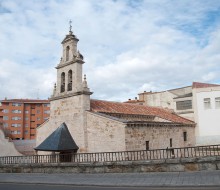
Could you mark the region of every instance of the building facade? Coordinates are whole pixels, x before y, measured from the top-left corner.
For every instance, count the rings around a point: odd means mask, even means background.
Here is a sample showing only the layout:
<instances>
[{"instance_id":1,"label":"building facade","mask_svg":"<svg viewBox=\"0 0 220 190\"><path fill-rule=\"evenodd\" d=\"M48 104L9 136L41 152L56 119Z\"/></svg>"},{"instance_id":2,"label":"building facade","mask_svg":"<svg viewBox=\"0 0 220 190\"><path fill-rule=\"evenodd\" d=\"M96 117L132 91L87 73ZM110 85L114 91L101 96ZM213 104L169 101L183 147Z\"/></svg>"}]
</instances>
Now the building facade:
<instances>
[{"instance_id":1,"label":"building facade","mask_svg":"<svg viewBox=\"0 0 220 190\"><path fill-rule=\"evenodd\" d=\"M132 101L135 103L142 102L143 105L154 106L169 109L175 113L185 118L189 119L193 121L197 124L195 130L196 145L201 145L220 144L220 129L219 125L220 121L219 114L220 116L220 85L203 83L193 82L194 83L190 86L170 90L159 92L146 92L140 93L138 101ZM132 103L130 100L126 102Z\"/></svg>"},{"instance_id":2,"label":"building facade","mask_svg":"<svg viewBox=\"0 0 220 190\"><path fill-rule=\"evenodd\" d=\"M220 85L215 85L211 86L212 85L208 86L200 87L193 88L193 97L194 115L194 119L197 124L196 131L196 142L198 145L215 144L220 144L220 91Z\"/></svg>"},{"instance_id":3,"label":"building facade","mask_svg":"<svg viewBox=\"0 0 220 190\"><path fill-rule=\"evenodd\" d=\"M4 131L6 136L10 137L13 140L25 140L36 139L36 127L43 123L43 122L49 118L50 112L50 105L48 100L42 100L20 99L12 99L8 100L6 99L1 101L0 110L0 122L2 126L3 131Z\"/></svg>"},{"instance_id":4,"label":"building facade","mask_svg":"<svg viewBox=\"0 0 220 190\"><path fill-rule=\"evenodd\" d=\"M62 58L57 66L57 82L54 87L53 93L50 99L51 110L49 119L37 128L37 135L36 142L37 146L40 144L64 122L65 122L74 140L79 148L78 152L106 152L132 150L139 150L176 147L192 146L196 143L194 138L195 126L194 122L179 116L165 109L127 103L112 102L101 100L94 100L89 97L93 94L88 87L85 74L83 78L83 66L84 62L83 57L79 52L77 48L78 39L70 30L62 42L63 52ZM45 154L45 152L39 152L39 154Z\"/></svg>"}]
</instances>

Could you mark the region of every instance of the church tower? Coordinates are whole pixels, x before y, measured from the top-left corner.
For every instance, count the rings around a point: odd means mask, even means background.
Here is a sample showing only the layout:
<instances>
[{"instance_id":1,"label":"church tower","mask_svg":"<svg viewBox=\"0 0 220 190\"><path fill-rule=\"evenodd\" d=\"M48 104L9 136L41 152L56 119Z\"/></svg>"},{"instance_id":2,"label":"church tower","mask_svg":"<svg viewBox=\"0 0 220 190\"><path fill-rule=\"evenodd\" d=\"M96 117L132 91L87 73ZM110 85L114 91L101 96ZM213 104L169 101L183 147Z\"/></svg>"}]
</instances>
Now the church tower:
<instances>
[{"instance_id":1,"label":"church tower","mask_svg":"<svg viewBox=\"0 0 220 190\"><path fill-rule=\"evenodd\" d=\"M61 44L63 45L62 57L59 63L56 68L57 70L57 82L54 86L53 94L50 99L50 116L49 120L36 130L41 135L37 135L37 146L44 140L64 122L65 122L71 134L79 148L79 152L86 152L88 148L88 141L86 117L86 111L90 109L90 96L92 93L87 85L86 76L83 77L83 66L84 62L83 57L80 53L77 48L78 38L73 34L72 29L71 22L69 32L65 37Z\"/></svg>"},{"instance_id":2,"label":"church tower","mask_svg":"<svg viewBox=\"0 0 220 190\"><path fill-rule=\"evenodd\" d=\"M82 55L77 48L77 44L79 40L73 33L72 31L72 27L70 24L69 35L68 33L62 42L63 50L63 54L60 60L60 63L56 66L57 72L57 82L54 87L54 91L52 97L50 98L54 99L58 99L75 95L84 94L91 95L91 93L87 87L83 84L87 81L83 82L82 79L82 67L84 63L83 57ZM84 76L84 80L86 80L85 78Z\"/></svg>"}]
</instances>

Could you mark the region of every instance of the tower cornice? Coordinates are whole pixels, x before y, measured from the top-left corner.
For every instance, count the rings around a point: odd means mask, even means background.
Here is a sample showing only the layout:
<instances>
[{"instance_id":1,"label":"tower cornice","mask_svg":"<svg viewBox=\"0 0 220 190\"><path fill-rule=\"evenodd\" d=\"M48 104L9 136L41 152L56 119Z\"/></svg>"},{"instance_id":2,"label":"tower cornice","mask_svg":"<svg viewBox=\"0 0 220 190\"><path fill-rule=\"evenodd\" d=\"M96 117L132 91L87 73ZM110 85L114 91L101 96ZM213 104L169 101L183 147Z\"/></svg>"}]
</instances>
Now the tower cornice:
<instances>
[{"instance_id":1,"label":"tower cornice","mask_svg":"<svg viewBox=\"0 0 220 190\"><path fill-rule=\"evenodd\" d=\"M63 94L58 96L54 96L53 98L53 95L50 99L49 97L49 101L51 101L61 99L70 97L74 96L83 95L92 95L93 93L94 92L86 91L80 91L71 93L65 94Z\"/></svg>"},{"instance_id":2,"label":"tower cornice","mask_svg":"<svg viewBox=\"0 0 220 190\"><path fill-rule=\"evenodd\" d=\"M54 68L58 69L63 68L64 67L75 63L79 63L83 64L86 63L82 60L73 60L75 61L71 61L64 63L58 64L57 67Z\"/></svg>"},{"instance_id":3,"label":"tower cornice","mask_svg":"<svg viewBox=\"0 0 220 190\"><path fill-rule=\"evenodd\" d=\"M63 44L69 41L73 40L78 42L79 40L75 35L71 33L72 34L67 34L63 41L60 43Z\"/></svg>"}]
</instances>

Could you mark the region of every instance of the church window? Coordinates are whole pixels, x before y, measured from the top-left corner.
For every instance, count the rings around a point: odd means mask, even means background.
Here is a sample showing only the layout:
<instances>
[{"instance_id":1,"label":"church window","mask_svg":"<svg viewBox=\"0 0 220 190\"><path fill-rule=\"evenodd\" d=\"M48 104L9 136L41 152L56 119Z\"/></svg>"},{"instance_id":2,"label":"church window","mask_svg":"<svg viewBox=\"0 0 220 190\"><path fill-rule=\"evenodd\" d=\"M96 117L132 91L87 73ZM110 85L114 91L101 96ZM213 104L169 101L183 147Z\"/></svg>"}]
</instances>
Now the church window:
<instances>
[{"instance_id":1,"label":"church window","mask_svg":"<svg viewBox=\"0 0 220 190\"><path fill-rule=\"evenodd\" d=\"M71 91L72 89L72 70L69 70L68 75L68 91Z\"/></svg>"},{"instance_id":2,"label":"church window","mask_svg":"<svg viewBox=\"0 0 220 190\"><path fill-rule=\"evenodd\" d=\"M146 150L149 150L149 141L146 141Z\"/></svg>"},{"instance_id":3,"label":"church window","mask_svg":"<svg viewBox=\"0 0 220 190\"><path fill-rule=\"evenodd\" d=\"M187 132L183 132L183 135L184 141L187 141Z\"/></svg>"},{"instance_id":4,"label":"church window","mask_svg":"<svg viewBox=\"0 0 220 190\"><path fill-rule=\"evenodd\" d=\"M61 75L61 92L64 92L65 90L65 75L64 71Z\"/></svg>"},{"instance_id":5,"label":"church window","mask_svg":"<svg viewBox=\"0 0 220 190\"><path fill-rule=\"evenodd\" d=\"M173 143L172 142L172 138L170 138L170 147L172 147Z\"/></svg>"},{"instance_id":6,"label":"church window","mask_svg":"<svg viewBox=\"0 0 220 190\"><path fill-rule=\"evenodd\" d=\"M66 61L69 61L69 55L70 49L68 45L66 48Z\"/></svg>"}]
</instances>

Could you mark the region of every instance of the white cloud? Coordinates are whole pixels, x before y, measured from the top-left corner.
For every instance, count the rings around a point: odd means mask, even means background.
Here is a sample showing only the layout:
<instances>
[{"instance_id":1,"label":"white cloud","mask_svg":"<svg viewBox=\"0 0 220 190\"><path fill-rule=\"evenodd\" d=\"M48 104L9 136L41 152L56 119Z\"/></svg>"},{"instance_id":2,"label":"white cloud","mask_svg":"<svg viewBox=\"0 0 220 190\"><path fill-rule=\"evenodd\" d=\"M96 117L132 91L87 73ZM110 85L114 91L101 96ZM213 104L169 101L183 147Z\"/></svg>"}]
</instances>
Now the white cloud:
<instances>
[{"instance_id":1,"label":"white cloud","mask_svg":"<svg viewBox=\"0 0 220 190\"><path fill-rule=\"evenodd\" d=\"M24 65L6 60L1 60L0 63L0 81L1 97L14 98L47 98L49 97L48 91L52 91L53 85L52 81L55 76L55 74L52 69L46 70L37 68L35 69L29 67L31 66L25 65ZM48 94L48 97L44 96Z\"/></svg>"},{"instance_id":2,"label":"white cloud","mask_svg":"<svg viewBox=\"0 0 220 190\"><path fill-rule=\"evenodd\" d=\"M73 30L80 40L78 46L85 58L84 71L87 75L88 84L94 93L93 97L97 98L123 101L136 96L140 91L149 90L157 91L189 85L194 81L220 83L219 77L220 47L219 43L220 39L220 16L219 12L220 4L218 0L214 0L207 2L197 0L193 1L188 0L184 1L159 0L151 1L134 1L88 0L60 1L56 0L44 1L38 1L32 0L28 1L16 0L9 1L3 0L1 4L0 15L0 23L1 27L0 36L0 71L1 99L6 96L12 98L35 98L38 90L41 98L46 98L50 96L53 84L56 80L56 72L54 68L58 63L61 56L62 48L60 43L68 31L68 20L73 19Z\"/></svg>"}]
</instances>

